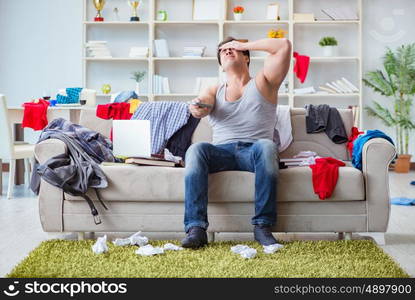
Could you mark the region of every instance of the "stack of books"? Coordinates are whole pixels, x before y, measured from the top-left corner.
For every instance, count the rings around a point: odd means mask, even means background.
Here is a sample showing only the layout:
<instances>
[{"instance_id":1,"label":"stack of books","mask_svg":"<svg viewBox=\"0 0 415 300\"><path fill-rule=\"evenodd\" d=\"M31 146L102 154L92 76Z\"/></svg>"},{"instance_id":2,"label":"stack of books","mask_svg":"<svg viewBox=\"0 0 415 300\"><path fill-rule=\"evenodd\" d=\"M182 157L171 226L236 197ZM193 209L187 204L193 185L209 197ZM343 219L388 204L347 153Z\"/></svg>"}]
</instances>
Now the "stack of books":
<instances>
[{"instance_id":1,"label":"stack of books","mask_svg":"<svg viewBox=\"0 0 415 300\"><path fill-rule=\"evenodd\" d=\"M148 56L149 48L147 47L131 47L130 50L129 57L133 58L146 57Z\"/></svg>"},{"instance_id":2,"label":"stack of books","mask_svg":"<svg viewBox=\"0 0 415 300\"><path fill-rule=\"evenodd\" d=\"M336 8L331 8L321 9L322 12L326 15L332 20L357 20L359 19L356 10L349 7L334 7Z\"/></svg>"},{"instance_id":3,"label":"stack of books","mask_svg":"<svg viewBox=\"0 0 415 300\"><path fill-rule=\"evenodd\" d=\"M156 74L154 75L153 76L153 94L170 94L169 79L166 77L164 77Z\"/></svg>"},{"instance_id":4,"label":"stack of books","mask_svg":"<svg viewBox=\"0 0 415 300\"><path fill-rule=\"evenodd\" d=\"M204 56L204 52L206 47L205 46L201 46L199 47L184 47L184 50L183 57L202 57Z\"/></svg>"},{"instance_id":5,"label":"stack of books","mask_svg":"<svg viewBox=\"0 0 415 300\"><path fill-rule=\"evenodd\" d=\"M108 47L106 41L87 41L86 46L87 52L89 57L106 58L112 58L112 56Z\"/></svg>"},{"instance_id":6,"label":"stack of books","mask_svg":"<svg viewBox=\"0 0 415 300\"><path fill-rule=\"evenodd\" d=\"M359 92L358 88L354 85L348 80L343 77L339 80L334 81L330 82L327 82L325 86L319 86L319 89L323 91L327 92L331 94L340 94L355 93Z\"/></svg>"}]
</instances>

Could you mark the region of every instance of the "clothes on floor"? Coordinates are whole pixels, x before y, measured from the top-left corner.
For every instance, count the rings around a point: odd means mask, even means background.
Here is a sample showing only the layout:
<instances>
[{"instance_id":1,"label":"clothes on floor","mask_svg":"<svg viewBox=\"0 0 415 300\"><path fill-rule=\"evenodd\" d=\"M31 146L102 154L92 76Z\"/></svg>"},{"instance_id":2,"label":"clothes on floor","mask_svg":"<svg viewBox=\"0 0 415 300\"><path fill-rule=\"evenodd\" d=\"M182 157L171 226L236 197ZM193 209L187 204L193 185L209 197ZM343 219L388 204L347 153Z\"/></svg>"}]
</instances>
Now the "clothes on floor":
<instances>
[{"instance_id":1,"label":"clothes on floor","mask_svg":"<svg viewBox=\"0 0 415 300\"><path fill-rule=\"evenodd\" d=\"M169 101L156 101L152 102L145 102L140 105L132 117L132 120L151 120L151 128L152 154L158 154L163 153L165 147L169 139L181 128L187 123L190 115L187 104L183 102Z\"/></svg>"},{"instance_id":2,"label":"clothes on floor","mask_svg":"<svg viewBox=\"0 0 415 300\"><path fill-rule=\"evenodd\" d=\"M394 145L393 140L383 132L379 130L367 130L366 134L362 135L359 135L357 139L354 141L352 155L352 163L355 168L362 170L362 153L364 144L368 141L373 138L381 138L385 139L391 143L393 145Z\"/></svg>"},{"instance_id":3,"label":"clothes on floor","mask_svg":"<svg viewBox=\"0 0 415 300\"><path fill-rule=\"evenodd\" d=\"M82 90L82 88L78 87L74 88L66 88L66 96L59 94L57 94L56 99L58 104L72 104L79 103L79 97Z\"/></svg>"},{"instance_id":4,"label":"clothes on floor","mask_svg":"<svg viewBox=\"0 0 415 300\"><path fill-rule=\"evenodd\" d=\"M358 137L359 135L364 134L364 131L358 131L360 130L356 127L352 127L351 130L351 134L349 138L346 146L349 152L350 157L354 156L353 155L353 148L354 142Z\"/></svg>"},{"instance_id":5,"label":"clothes on floor","mask_svg":"<svg viewBox=\"0 0 415 300\"><path fill-rule=\"evenodd\" d=\"M305 55L301 55L297 53L299 52L294 52L293 55L296 61L294 67L294 74L295 72L297 78L299 79L301 83L304 83L305 80L307 75L310 61L310 57Z\"/></svg>"},{"instance_id":6,"label":"clothes on floor","mask_svg":"<svg viewBox=\"0 0 415 300\"><path fill-rule=\"evenodd\" d=\"M390 203L396 205L403 205L408 206L415 205L415 198L399 197L395 197L390 199Z\"/></svg>"},{"instance_id":7,"label":"clothes on floor","mask_svg":"<svg viewBox=\"0 0 415 300\"><path fill-rule=\"evenodd\" d=\"M334 143L339 144L347 142L348 138L345 127L340 114L337 109L326 104L323 104L315 106L311 104L308 104L305 106L306 110L306 132L310 134L311 133L316 133L324 131L327 135Z\"/></svg>"},{"instance_id":8,"label":"clothes on floor","mask_svg":"<svg viewBox=\"0 0 415 300\"><path fill-rule=\"evenodd\" d=\"M130 103L120 102L122 103L113 103L97 105L96 112L96 116L100 118L108 120L108 119L119 120L127 120L131 119L132 115L130 112ZM111 128L110 137L111 142L113 138L112 134L112 130Z\"/></svg>"},{"instance_id":9,"label":"clothes on floor","mask_svg":"<svg viewBox=\"0 0 415 300\"><path fill-rule=\"evenodd\" d=\"M318 158L315 160L315 164L310 165L312 172L312 179L314 192L318 195L321 200L331 197L337 183L339 170L338 170L340 166L345 166L345 163L339 160L335 159L331 157L326 157L322 158Z\"/></svg>"},{"instance_id":10,"label":"clothes on floor","mask_svg":"<svg viewBox=\"0 0 415 300\"><path fill-rule=\"evenodd\" d=\"M242 96L237 101L229 101L225 99L227 83L220 85L217 91L215 105L208 117L208 119L213 131L212 144L224 144L241 141L242 142L254 142L260 139L266 139L273 140L276 121L276 111L277 105L270 102L263 97L256 85L255 78L251 78L244 88Z\"/></svg>"},{"instance_id":11,"label":"clothes on floor","mask_svg":"<svg viewBox=\"0 0 415 300\"><path fill-rule=\"evenodd\" d=\"M200 121L201 120L190 115L187 123L171 136L166 145L166 147L173 155L178 156L185 160L185 154L187 150L191 144L191 139L194 132Z\"/></svg>"},{"instance_id":12,"label":"clothes on floor","mask_svg":"<svg viewBox=\"0 0 415 300\"><path fill-rule=\"evenodd\" d=\"M22 105L24 109L22 124L22 128L31 128L34 130L41 130L46 127L48 123L47 116L47 112L49 104L49 101L44 100L39 98L38 103L31 102L27 102Z\"/></svg>"},{"instance_id":13,"label":"clothes on floor","mask_svg":"<svg viewBox=\"0 0 415 300\"><path fill-rule=\"evenodd\" d=\"M274 135L274 142L277 144L279 152L283 152L291 143L293 139L292 132L291 118L290 107L289 105L277 105L277 118Z\"/></svg>"},{"instance_id":14,"label":"clothes on floor","mask_svg":"<svg viewBox=\"0 0 415 300\"><path fill-rule=\"evenodd\" d=\"M131 99L138 99L138 98L137 94L133 91L123 91L119 93L117 93L119 94L115 97L114 102L115 103L127 102L128 101Z\"/></svg>"}]
</instances>

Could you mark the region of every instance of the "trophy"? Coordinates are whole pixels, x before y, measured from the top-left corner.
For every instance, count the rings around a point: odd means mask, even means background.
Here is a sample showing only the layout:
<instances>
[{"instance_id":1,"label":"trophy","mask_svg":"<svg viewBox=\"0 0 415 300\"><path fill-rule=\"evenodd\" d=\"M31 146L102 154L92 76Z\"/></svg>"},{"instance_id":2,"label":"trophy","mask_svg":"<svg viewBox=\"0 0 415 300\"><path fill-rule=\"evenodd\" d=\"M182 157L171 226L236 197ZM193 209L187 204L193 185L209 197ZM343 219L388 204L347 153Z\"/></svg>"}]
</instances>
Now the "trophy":
<instances>
[{"instance_id":1,"label":"trophy","mask_svg":"<svg viewBox=\"0 0 415 300\"><path fill-rule=\"evenodd\" d=\"M132 15L130 18L130 21L140 21L140 19L137 15L137 9L139 5L140 1L127 1L129 6L131 7Z\"/></svg>"},{"instance_id":2,"label":"trophy","mask_svg":"<svg viewBox=\"0 0 415 300\"><path fill-rule=\"evenodd\" d=\"M104 19L101 14L101 10L102 11L105 4L105 0L93 0L94 5L97 10L97 14L95 18L94 17L94 21L99 22L103 22L104 20Z\"/></svg>"}]
</instances>

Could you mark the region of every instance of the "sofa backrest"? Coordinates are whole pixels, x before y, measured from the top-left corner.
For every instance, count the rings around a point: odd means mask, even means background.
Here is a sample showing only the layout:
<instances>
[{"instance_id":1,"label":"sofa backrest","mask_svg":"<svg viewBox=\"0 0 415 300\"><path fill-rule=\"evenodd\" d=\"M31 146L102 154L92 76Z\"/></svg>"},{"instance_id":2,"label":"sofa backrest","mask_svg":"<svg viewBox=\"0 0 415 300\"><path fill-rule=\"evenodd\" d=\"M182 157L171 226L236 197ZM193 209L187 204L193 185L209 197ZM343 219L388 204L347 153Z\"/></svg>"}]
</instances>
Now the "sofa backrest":
<instances>
[{"instance_id":1,"label":"sofa backrest","mask_svg":"<svg viewBox=\"0 0 415 300\"><path fill-rule=\"evenodd\" d=\"M332 142L324 132L309 134L306 133L305 117L306 110L303 108L291 108L291 118L293 141L289 147L279 155L282 158L289 158L301 151L313 151L322 157L329 156L343 160L350 160L346 146L346 143L342 144L336 144ZM108 137L112 126L112 120L106 120L96 117L95 108L84 108L81 112L79 124L96 131ZM201 120L192 137L192 143L205 141L209 143L212 139L212 130L206 117ZM338 109L344 124L348 137L350 135L353 124L353 118L351 109Z\"/></svg>"},{"instance_id":2,"label":"sofa backrest","mask_svg":"<svg viewBox=\"0 0 415 300\"><path fill-rule=\"evenodd\" d=\"M306 111L304 108L291 108L291 118L293 141L287 149L280 154L280 158L287 158L292 157L301 151L313 151L323 157L329 156L343 160L350 160L346 146L346 143L342 144L336 144L332 142L324 132L309 134L306 133L305 117ZM192 143L199 142L210 142L212 139L212 130L207 119L208 118L203 118L196 129L192 138ZM351 109L338 109L346 129L347 136L350 136L352 125L353 127L353 118Z\"/></svg>"}]
</instances>

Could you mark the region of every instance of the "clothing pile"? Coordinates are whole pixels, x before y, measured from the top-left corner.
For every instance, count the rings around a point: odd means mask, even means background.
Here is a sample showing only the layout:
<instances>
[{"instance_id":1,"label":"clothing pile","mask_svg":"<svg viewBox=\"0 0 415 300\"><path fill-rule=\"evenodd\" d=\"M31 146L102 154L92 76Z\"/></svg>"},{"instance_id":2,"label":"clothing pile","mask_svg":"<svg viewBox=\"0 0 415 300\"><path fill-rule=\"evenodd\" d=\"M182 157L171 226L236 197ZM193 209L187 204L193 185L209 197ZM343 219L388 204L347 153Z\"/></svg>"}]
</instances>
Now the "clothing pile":
<instances>
[{"instance_id":1,"label":"clothing pile","mask_svg":"<svg viewBox=\"0 0 415 300\"><path fill-rule=\"evenodd\" d=\"M35 161L34 173L32 171L31 186L32 191L38 194L40 185L40 178L52 185L60 188L65 192L71 195L83 197L89 206L96 225L101 223L98 213L92 200L86 193L89 188L95 189L97 199L101 202L102 206L106 209L105 204L101 201L97 189L107 187L108 183L105 175L99 165L102 161L115 162L120 162L112 153L112 145L111 141L99 133L88 129L80 125L74 124L62 118L59 118L52 121L42 132L39 138L38 143L47 139L58 139L65 143L68 150L67 153L60 154L49 159L41 165Z\"/></svg>"}]
</instances>

